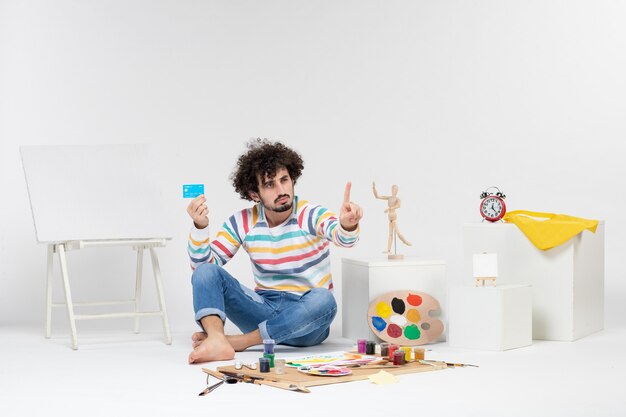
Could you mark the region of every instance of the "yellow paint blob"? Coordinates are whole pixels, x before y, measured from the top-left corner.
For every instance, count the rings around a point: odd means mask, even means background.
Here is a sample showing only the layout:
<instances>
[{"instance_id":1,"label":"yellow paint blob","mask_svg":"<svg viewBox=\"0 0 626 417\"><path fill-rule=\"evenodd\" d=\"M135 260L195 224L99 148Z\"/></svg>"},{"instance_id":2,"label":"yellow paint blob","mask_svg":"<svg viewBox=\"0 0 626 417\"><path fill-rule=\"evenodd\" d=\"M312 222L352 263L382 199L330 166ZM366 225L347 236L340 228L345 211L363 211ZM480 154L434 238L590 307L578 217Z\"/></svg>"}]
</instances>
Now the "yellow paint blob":
<instances>
[{"instance_id":1,"label":"yellow paint blob","mask_svg":"<svg viewBox=\"0 0 626 417\"><path fill-rule=\"evenodd\" d=\"M407 319L412 322L417 323L421 320L421 317L417 309L409 309L406 315Z\"/></svg>"},{"instance_id":2,"label":"yellow paint blob","mask_svg":"<svg viewBox=\"0 0 626 417\"><path fill-rule=\"evenodd\" d=\"M384 302L379 302L376 306L376 311L378 315L382 318L387 318L392 315L392 310L390 305Z\"/></svg>"}]
</instances>

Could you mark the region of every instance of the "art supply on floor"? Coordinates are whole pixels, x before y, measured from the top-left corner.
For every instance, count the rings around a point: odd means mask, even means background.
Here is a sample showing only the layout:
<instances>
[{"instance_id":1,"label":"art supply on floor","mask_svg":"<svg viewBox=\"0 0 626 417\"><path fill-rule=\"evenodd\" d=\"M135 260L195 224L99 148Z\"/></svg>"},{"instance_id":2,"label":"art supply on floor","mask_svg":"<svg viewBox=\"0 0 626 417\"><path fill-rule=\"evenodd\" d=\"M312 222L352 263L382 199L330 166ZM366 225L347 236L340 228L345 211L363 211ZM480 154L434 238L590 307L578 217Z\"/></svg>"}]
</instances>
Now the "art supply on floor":
<instances>
[{"instance_id":1,"label":"art supply on floor","mask_svg":"<svg viewBox=\"0 0 626 417\"><path fill-rule=\"evenodd\" d=\"M207 373L206 384L206 388L197 395L202 396L209 394L219 387L225 383L228 384L234 384L238 382L238 380L229 376L220 373L216 371L207 372L207 370L203 370ZM213 385L209 385L209 377L212 376L218 379L218 382L214 383Z\"/></svg>"},{"instance_id":2,"label":"art supply on floor","mask_svg":"<svg viewBox=\"0 0 626 417\"><path fill-rule=\"evenodd\" d=\"M286 366L284 374L279 375L274 372L262 373L258 370L254 371L245 368L239 371L235 370L233 365L229 365L216 368L218 372L222 372L237 376L243 376L242 381L259 385L266 385L288 390L299 392L309 392L308 387L363 380L367 379L372 375L378 373L381 369L362 367L350 368L352 373L348 375L333 377L313 375L298 371L297 368ZM411 362L400 366L390 367L383 370L394 375L398 375L427 372L441 370L447 368L444 362L431 361L427 364L416 362ZM359 355L348 352L344 355L350 357ZM338 356L335 354L322 354L316 356ZM203 368L203 372L217 372Z\"/></svg>"},{"instance_id":3,"label":"art supply on floor","mask_svg":"<svg viewBox=\"0 0 626 417\"><path fill-rule=\"evenodd\" d=\"M234 365L235 369L239 370L245 367L252 370L256 370L257 368L257 364L253 362L254 363L246 363L239 360L237 360Z\"/></svg>"},{"instance_id":4,"label":"art supply on floor","mask_svg":"<svg viewBox=\"0 0 626 417\"><path fill-rule=\"evenodd\" d=\"M273 353L264 353L263 357L269 359L270 363L270 368L274 368L274 362L275 354Z\"/></svg>"},{"instance_id":5,"label":"art supply on floor","mask_svg":"<svg viewBox=\"0 0 626 417\"><path fill-rule=\"evenodd\" d=\"M446 366L451 367L480 367L477 365L469 364L451 363L446 362Z\"/></svg>"},{"instance_id":6,"label":"art supply on floor","mask_svg":"<svg viewBox=\"0 0 626 417\"><path fill-rule=\"evenodd\" d=\"M405 356L405 362L410 362L412 357L412 348L409 346L401 346L400 349L401 350L404 352Z\"/></svg>"},{"instance_id":7,"label":"art supply on floor","mask_svg":"<svg viewBox=\"0 0 626 417\"><path fill-rule=\"evenodd\" d=\"M416 361L425 359L425 348L421 347L414 347L413 349L414 357Z\"/></svg>"},{"instance_id":8,"label":"art supply on floor","mask_svg":"<svg viewBox=\"0 0 626 417\"><path fill-rule=\"evenodd\" d=\"M265 339L263 340L264 348L264 353L270 354L274 354L275 341L272 339Z\"/></svg>"},{"instance_id":9,"label":"art supply on floor","mask_svg":"<svg viewBox=\"0 0 626 417\"><path fill-rule=\"evenodd\" d=\"M384 362L375 362L370 364L360 365L357 364L353 365L345 365L345 367L353 369L384 369L393 368L395 369L399 367L395 365L392 363L386 361Z\"/></svg>"},{"instance_id":10,"label":"art supply on floor","mask_svg":"<svg viewBox=\"0 0 626 417\"><path fill-rule=\"evenodd\" d=\"M385 385L399 382L399 378L396 376L385 371L380 371L377 373L369 376L368 378L374 383L380 385Z\"/></svg>"},{"instance_id":11,"label":"art supply on floor","mask_svg":"<svg viewBox=\"0 0 626 417\"><path fill-rule=\"evenodd\" d=\"M304 365L321 365L325 364L342 366L358 364L361 365L380 360L380 358L374 355L368 355L351 352L334 352L332 353L320 354L297 358L287 359L286 366L297 368Z\"/></svg>"},{"instance_id":12,"label":"art supply on floor","mask_svg":"<svg viewBox=\"0 0 626 417\"><path fill-rule=\"evenodd\" d=\"M274 367L276 375L281 375L285 373L285 369L286 361L285 359L275 359L274 363L275 367Z\"/></svg>"},{"instance_id":13,"label":"art supply on floor","mask_svg":"<svg viewBox=\"0 0 626 417\"><path fill-rule=\"evenodd\" d=\"M390 361L393 361L395 351L398 349L398 345L394 344L390 344L388 348L388 357Z\"/></svg>"},{"instance_id":14,"label":"art supply on floor","mask_svg":"<svg viewBox=\"0 0 626 417\"><path fill-rule=\"evenodd\" d=\"M388 357L389 355L389 349L390 343L386 342L382 342L381 344L380 342L380 356L383 357Z\"/></svg>"},{"instance_id":15,"label":"art supply on floor","mask_svg":"<svg viewBox=\"0 0 626 417\"><path fill-rule=\"evenodd\" d=\"M455 363L447 362L443 362L448 367L479 367L478 365L468 364ZM418 362L430 364L436 363L440 363L442 362L432 360L422 360Z\"/></svg>"},{"instance_id":16,"label":"art supply on floor","mask_svg":"<svg viewBox=\"0 0 626 417\"><path fill-rule=\"evenodd\" d=\"M352 373L352 370L346 367L335 366L331 365L324 365L320 366L303 366L297 369L300 372L305 373L311 375L322 376L337 377L349 375Z\"/></svg>"},{"instance_id":17,"label":"art supply on floor","mask_svg":"<svg viewBox=\"0 0 626 417\"><path fill-rule=\"evenodd\" d=\"M401 350L395 350L393 356L393 364L396 365L403 365L406 363L405 358L405 352Z\"/></svg>"},{"instance_id":18,"label":"art supply on floor","mask_svg":"<svg viewBox=\"0 0 626 417\"><path fill-rule=\"evenodd\" d=\"M376 342L372 341L367 341L366 344L366 352L364 352L368 355L374 355L375 353L376 346Z\"/></svg>"},{"instance_id":19,"label":"art supply on floor","mask_svg":"<svg viewBox=\"0 0 626 417\"><path fill-rule=\"evenodd\" d=\"M362 353L365 354L366 352L366 346L367 340L365 339L358 339L357 342L357 349L358 353Z\"/></svg>"},{"instance_id":20,"label":"art supply on floor","mask_svg":"<svg viewBox=\"0 0 626 417\"><path fill-rule=\"evenodd\" d=\"M257 385L265 385L292 391L306 393L310 393L309 389L297 383L286 381L276 381L267 379L259 374L257 375L253 375L243 372L235 372L231 370L221 369L218 371L214 371L203 367L203 372L222 380L228 384L240 382L251 383Z\"/></svg>"},{"instance_id":21,"label":"art supply on floor","mask_svg":"<svg viewBox=\"0 0 626 417\"><path fill-rule=\"evenodd\" d=\"M265 357L261 357L263 358L259 358L259 369L261 373L269 373L270 371L270 359L269 359Z\"/></svg>"}]
</instances>

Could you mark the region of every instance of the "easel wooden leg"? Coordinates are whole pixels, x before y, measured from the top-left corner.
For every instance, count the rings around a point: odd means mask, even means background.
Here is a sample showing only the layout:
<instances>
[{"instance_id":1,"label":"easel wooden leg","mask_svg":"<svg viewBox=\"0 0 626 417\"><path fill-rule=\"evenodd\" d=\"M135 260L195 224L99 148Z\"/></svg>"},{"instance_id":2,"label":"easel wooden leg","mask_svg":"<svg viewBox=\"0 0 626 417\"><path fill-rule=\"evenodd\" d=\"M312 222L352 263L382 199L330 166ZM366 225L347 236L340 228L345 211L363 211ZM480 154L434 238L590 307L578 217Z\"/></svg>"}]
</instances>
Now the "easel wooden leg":
<instances>
[{"instance_id":1,"label":"easel wooden leg","mask_svg":"<svg viewBox=\"0 0 626 417\"><path fill-rule=\"evenodd\" d=\"M139 312L139 305L141 297L142 287L143 261L144 254L143 251L143 246L137 246L137 257L136 276L135 303L135 313ZM139 333L139 316L135 316L135 324L134 331L136 334Z\"/></svg>"},{"instance_id":2,"label":"easel wooden leg","mask_svg":"<svg viewBox=\"0 0 626 417\"><path fill-rule=\"evenodd\" d=\"M72 338L72 349L76 350L78 349L78 345L75 320L71 292L70 287L67 267L65 253L65 248L64 244L59 244L57 247L58 251L61 270L64 288L68 317L70 325Z\"/></svg>"},{"instance_id":3,"label":"easel wooden leg","mask_svg":"<svg viewBox=\"0 0 626 417\"><path fill-rule=\"evenodd\" d=\"M159 265L157 255L154 248L150 248L150 252L152 264L158 295L165 336L165 343L169 345L172 341L170 333L164 298Z\"/></svg>"},{"instance_id":4,"label":"easel wooden leg","mask_svg":"<svg viewBox=\"0 0 626 417\"><path fill-rule=\"evenodd\" d=\"M496 284L496 277L476 277L475 279L476 287L480 286L485 287L485 283L488 279L489 280L495 288Z\"/></svg>"},{"instance_id":5,"label":"easel wooden leg","mask_svg":"<svg viewBox=\"0 0 626 417\"><path fill-rule=\"evenodd\" d=\"M46 328L45 337L50 339L51 335L51 325L52 303L52 287L53 265L54 245L49 243L47 254L47 272L46 295Z\"/></svg>"}]
</instances>

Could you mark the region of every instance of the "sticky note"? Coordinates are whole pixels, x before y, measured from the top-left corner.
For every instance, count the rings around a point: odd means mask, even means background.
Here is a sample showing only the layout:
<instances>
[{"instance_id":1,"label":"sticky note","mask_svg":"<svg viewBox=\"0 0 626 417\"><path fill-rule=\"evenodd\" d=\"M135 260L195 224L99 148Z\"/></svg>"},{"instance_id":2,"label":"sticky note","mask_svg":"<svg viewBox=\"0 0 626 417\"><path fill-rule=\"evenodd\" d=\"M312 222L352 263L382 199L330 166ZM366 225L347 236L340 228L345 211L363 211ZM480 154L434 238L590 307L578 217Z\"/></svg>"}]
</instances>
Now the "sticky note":
<instances>
[{"instance_id":1,"label":"sticky note","mask_svg":"<svg viewBox=\"0 0 626 417\"><path fill-rule=\"evenodd\" d=\"M186 184L184 185L183 186L183 198L194 198L202 194L204 194L204 184Z\"/></svg>"}]
</instances>

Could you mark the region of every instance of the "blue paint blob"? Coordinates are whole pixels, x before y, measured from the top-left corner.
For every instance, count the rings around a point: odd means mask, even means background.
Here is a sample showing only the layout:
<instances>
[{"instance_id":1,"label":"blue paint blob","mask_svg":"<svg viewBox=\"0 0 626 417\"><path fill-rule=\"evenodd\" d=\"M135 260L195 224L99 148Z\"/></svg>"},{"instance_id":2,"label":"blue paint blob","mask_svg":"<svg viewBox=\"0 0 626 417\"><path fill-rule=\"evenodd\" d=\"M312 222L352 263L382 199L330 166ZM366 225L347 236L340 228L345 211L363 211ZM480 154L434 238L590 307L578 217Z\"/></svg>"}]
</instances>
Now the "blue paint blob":
<instances>
[{"instance_id":1,"label":"blue paint blob","mask_svg":"<svg viewBox=\"0 0 626 417\"><path fill-rule=\"evenodd\" d=\"M374 328L380 332L384 330L386 328L387 324L383 318L377 316L373 316L372 319L372 323L374 327Z\"/></svg>"}]
</instances>

